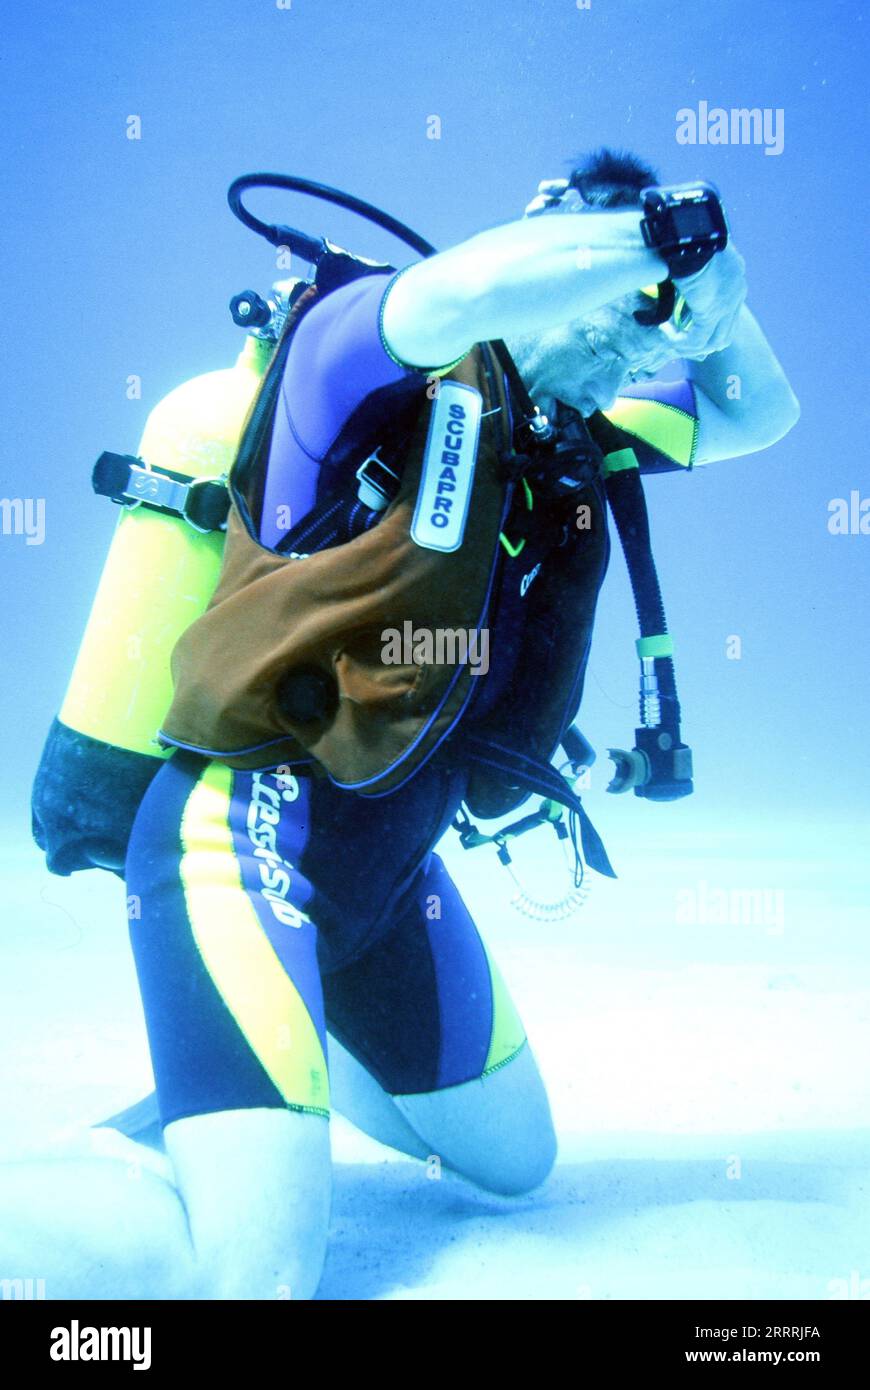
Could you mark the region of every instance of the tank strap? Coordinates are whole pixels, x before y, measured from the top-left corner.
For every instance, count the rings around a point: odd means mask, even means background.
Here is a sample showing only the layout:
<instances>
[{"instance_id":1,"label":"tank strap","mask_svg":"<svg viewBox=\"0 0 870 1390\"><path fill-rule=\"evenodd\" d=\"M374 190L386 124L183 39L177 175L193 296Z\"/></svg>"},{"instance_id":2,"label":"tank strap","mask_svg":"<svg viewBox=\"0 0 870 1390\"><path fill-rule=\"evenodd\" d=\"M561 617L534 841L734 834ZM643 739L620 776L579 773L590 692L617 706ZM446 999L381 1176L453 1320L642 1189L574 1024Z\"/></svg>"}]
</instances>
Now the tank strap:
<instances>
[{"instance_id":1,"label":"tank strap","mask_svg":"<svg viewBox=\"0 0 870 1390\"><path fill-rule=\"evenodd\" d=\"M141 458L104 451L96 462L92 475L92 485L94 492L130 509L140 506L182 519L196 531L206 533L226 530L230 501L225 478L201 478L168 469L151 467Z\"/></svg>"}]
</instances>

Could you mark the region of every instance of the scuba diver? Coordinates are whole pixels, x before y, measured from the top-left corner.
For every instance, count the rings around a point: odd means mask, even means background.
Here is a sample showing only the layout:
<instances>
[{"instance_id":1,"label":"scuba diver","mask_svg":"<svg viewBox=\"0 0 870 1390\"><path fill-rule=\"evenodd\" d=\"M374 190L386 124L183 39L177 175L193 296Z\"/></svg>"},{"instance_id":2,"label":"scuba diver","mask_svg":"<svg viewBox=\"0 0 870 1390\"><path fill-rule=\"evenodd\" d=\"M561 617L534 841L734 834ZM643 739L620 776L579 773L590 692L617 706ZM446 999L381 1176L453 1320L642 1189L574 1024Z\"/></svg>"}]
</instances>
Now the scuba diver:
<instances>
[{"instance_id":1,"label":"scuba diver","mask_svg":"<svg viewBox=\"0 0 870 1390\"><path fill-rule=\"evenodd\" d=\"M398 1152L439 1163L490 1193L523 1194L540 1185L555 1163L556 1139L544 1084L507 986L434 847L453 822L469 845L481 838L462 807L485 819L510 812L534 790L571 811L581 828L577 856L603 873L613 872L589 819L550 761L559 743L569 751L608 550L607 508L611 506L628 557L647 545L628 505L640 475L680 470L765 449L795 425L799 406L746 300L744 266L710 185L665 188L639 159L603 150L540 189L523 217L396 271L367 263L296 286L231 470L224 559L209 607L181 634L172 656L173 691L158 737L168 756L151 776L136 814L122 871L137 911L129 920L169 1167L130 1178L125 1164L96 1155L0 1168L0 1266L41 1271L51 1298L312 1298L321 1279L330 1213L330 1109ZM654 613L639 641L644 711L657 710L656 737L627 755L624 784L661 800L692 790L689 752L679 738L667 632ZM438 629L489 631L492 662L485 677L420 651L388 663L383 636L408 624L415 640ZM683 362L682 380L656 379L666 362Z\"/></svg>"}]
</instances>

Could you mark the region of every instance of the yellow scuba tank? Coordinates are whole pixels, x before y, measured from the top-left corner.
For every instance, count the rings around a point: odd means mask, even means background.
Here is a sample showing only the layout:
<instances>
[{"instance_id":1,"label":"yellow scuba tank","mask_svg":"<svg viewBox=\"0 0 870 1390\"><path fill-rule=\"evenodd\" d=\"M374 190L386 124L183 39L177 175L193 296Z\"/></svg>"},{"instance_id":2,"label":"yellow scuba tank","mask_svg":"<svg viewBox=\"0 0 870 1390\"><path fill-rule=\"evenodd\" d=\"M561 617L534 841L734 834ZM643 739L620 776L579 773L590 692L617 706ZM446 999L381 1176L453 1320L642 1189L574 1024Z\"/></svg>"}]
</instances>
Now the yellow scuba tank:
<instances>
[{"instance_id":1,"label":"yellow scuba tank","mask_svg":"<svg viewBox=\"0 0 870 1390\"><path fill-rule=\"evenodd\" d=\"M168 659L179 636L204 610L217 582L224 542L224 532L200 533L185 521L139 505L124 509L115 533L59 717L67 726L119 748L155 757L165 756L153 738L173 695ZM137 455L150 466L184 472L199 478L222 476L231 466L243 422L274 345L249 335L234 367L203 374L175 388L150 411Z\"/></svg>"},{"instance_id":2,"label":"yellow scuba tank","mask_svg":"<svg viewBox=\"0 0 870 1390\"><path fill-rule=\"evenodd\" d=\"M153 740L172 697L170 655L179 636L205 609L217 583L225 538L224 530L203 531L181 516L134 503L123 506L63 704L50 729L33 788L32 813L34 839L46 853L48 870L64 875L86 867L105 867L122 874L132 819L149 782L169 753ZM154 480L146 470L161 470L197 480L217 479L229 471L248 412L274 349L274 337L249 333L234 366L198 376L172 390L149 414L136 459L106 454L100 458L145 466L136 470L144 503Z\"/></svg>"}]
</instances>

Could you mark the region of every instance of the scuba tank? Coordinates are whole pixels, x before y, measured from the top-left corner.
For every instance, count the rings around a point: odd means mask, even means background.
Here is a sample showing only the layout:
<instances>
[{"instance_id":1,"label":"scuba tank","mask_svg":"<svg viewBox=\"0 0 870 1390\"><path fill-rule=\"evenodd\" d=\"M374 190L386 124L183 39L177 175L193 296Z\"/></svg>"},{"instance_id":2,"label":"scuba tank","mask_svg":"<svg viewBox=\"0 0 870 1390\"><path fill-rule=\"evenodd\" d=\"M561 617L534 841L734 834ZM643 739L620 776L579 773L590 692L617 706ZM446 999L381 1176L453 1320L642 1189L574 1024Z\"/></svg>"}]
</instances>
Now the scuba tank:
<instances>
[{"instance_id":1,"label":"scuba tank","mask_svg":"<svg viewBox=\"0 0 870 1390\"><path fill-rule=\"evenodd\" d=\"M224 543L224 531L204 528L194 506L184 516L159 510L160 487L185 489L190 500L206 497L196 485L227 475L246 417L274 347L274 338L250 332L234 366L197 376L174 389L150 411L136 457L103 453L94 471L94 490L124 503L62 706L49 731L35 779L32 802L32 831L51 872L66 875L80 869L102 866L122 875L131 824L146 788L169 753L155 742L155 734L172 696L170 655L179 636L205 609L218 580Z\"/></svg>"}]
</instances>

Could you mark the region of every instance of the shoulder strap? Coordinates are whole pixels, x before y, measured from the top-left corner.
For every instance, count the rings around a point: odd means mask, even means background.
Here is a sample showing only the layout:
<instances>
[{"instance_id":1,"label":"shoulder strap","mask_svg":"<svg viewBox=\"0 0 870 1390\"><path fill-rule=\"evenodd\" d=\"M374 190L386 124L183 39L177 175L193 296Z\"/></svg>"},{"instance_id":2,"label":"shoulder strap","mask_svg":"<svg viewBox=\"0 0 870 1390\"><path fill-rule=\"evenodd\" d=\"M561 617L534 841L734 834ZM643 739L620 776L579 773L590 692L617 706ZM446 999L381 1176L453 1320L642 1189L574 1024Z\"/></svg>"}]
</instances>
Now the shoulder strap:
<instances>
[{"instance_id":1,"label":"shoulder strap","mask_svg":"<svg viewBox=\"0 0 870 1390\"><path fill-rule=\"evenodd\" d=\"M229 487L246 527L254 534L252 518L260 509L265 481L265 470L257 466L270 442L276 405L290 344L301 319L318 298L318 289L312 285L295 300L285 322L279 339L242 430L240 444L230 473Z\"/></svg>"}]
</instances>

